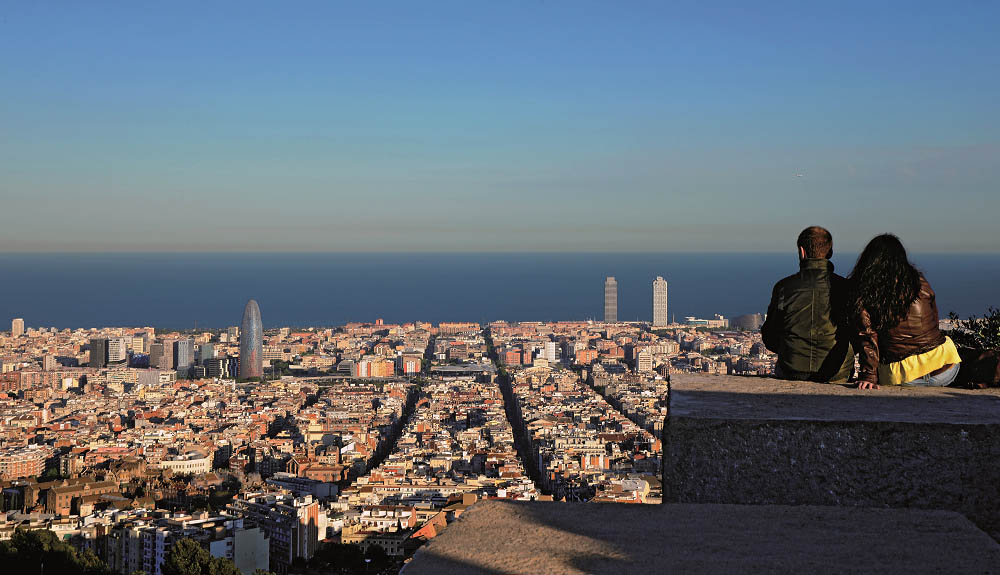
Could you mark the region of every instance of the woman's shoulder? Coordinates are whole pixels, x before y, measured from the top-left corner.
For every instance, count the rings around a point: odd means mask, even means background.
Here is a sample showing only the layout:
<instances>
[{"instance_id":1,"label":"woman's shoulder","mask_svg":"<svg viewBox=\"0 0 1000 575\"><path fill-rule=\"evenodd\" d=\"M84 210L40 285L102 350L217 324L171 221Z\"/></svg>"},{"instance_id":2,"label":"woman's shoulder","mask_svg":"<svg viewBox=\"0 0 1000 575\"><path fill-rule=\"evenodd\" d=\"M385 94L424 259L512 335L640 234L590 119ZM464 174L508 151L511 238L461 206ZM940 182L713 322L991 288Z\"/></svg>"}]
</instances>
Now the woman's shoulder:
<instances>
[{"instance_id":1,"label":"woman's shoulder","mask_svg":"<svg viewBox=\"0 0 1000 575\"><path fill-rule=\"evenodd\" d=\"M919 293L920 297L934 297L934 291L929 282L926 278L923 272L918 272L919 276L920 287L920 291Z\"/></svg>"}]
</instances>

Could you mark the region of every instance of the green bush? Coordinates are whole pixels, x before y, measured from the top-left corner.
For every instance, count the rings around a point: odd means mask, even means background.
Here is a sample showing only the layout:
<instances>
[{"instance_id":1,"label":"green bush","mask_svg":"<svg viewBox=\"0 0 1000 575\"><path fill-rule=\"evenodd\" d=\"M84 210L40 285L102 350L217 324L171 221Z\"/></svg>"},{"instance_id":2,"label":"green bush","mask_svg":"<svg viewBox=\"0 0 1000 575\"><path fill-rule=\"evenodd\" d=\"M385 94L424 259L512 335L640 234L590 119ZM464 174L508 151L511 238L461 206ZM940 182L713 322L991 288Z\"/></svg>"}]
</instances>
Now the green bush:
<instances>
[{"instance_id":1,"label":"green bush","mask_svg":"<svg viewBox=\"0 0 1000 575\"><path fill-rule=\"evenodd\" d=\"M961 320L958 315L953 312L949 313L949 319L953 320L958 328L948 333L956 345L979 350L1000 350L1000 309L990 307L985 315L981 318L973 315L966 320Z\"/></svg>"},{"instance_id":2,"label":"green bush","mask_svg":"<svg viewBox=\"0 0 1000 575\"><path fill-rule=\"evenodd\" d=\"M234 562L228 559L214 557L194 540L187 538L183 538L176 542L170 549L164 559L161 569L162 575L242 575Z\"/></svg>"},{"instance_id":3,"label":"green bush","mask_svg":"<svg viewBox=\"0 0 1000 575\"><path fill-rule=\"evenodd\" d=\"M0 564L4 573L45 573L75 575L111 575L110 568L91 551L80 552L67 543L62 541L50 530L23 530L17 529L9 541L0 541Z\"/></svg>"}]
</instances>

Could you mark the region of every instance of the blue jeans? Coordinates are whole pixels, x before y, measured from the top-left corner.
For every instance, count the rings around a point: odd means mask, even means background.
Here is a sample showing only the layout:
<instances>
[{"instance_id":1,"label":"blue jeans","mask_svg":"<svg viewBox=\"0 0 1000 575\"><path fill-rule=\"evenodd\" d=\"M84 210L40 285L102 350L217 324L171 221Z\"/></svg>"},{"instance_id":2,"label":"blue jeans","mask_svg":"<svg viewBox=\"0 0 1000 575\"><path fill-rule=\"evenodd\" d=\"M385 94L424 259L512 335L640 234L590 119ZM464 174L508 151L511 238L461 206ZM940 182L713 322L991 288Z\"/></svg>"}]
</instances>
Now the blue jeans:
<instances>
[{"instance_id":1,"label":"blue jeans","mask_svg":"<svg viewBox=\"0 0 1000 575\"><path fill-rule=\"evenodd\" d=\"M942 387L950 385L956 378L959 372L961 363L956 363L946 370L935 375L927 375L905 383L903 385L917 386Z\"/></svg>"}]
</instances>

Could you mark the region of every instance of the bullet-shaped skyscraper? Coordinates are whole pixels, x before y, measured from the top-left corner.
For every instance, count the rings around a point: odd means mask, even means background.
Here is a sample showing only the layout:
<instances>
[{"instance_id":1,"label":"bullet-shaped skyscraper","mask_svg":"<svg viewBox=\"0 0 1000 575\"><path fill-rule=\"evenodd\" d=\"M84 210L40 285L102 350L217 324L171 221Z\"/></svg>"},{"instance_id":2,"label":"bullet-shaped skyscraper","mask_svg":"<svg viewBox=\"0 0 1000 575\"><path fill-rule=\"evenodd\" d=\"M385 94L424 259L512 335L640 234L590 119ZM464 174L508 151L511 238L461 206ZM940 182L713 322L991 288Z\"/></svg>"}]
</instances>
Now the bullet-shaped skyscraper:
<instances>
[{"instance_id":1,"label":"bullet-shaped skyscraper","mask_svg":"<svg viewBox=\"0 0 1000 575\"><path fill-rule=\"evenodd\" d=\"M617 282L612 275L606 278L604 286L604 321L610 323L617 322L618 297Z\"/></svg>"},{"instance_id":2,"label":"bullet-shaped skyscraper","mask_svg":"<svg viewBox=\"0 0 1000 575\"><path fill-rule=\"evenodd\" d=\"M668 325L668 285L664 278L657 276L652 285L653 291L653 316L652 327L663 327Z\"/></svg>"},{"instance_id":3,"label":"bullet-shaped skyscraper","mask_svg":"<svg viewBox=\"0 0 1000 575\"><path fill-rule=\"evenodd\" d=\"M252 299L247 302L244 310L240 332L239 377L244 379L252 377L262 377L263 373L262 327L260 311L257 302Z\"/></svg>"}]
</instances>

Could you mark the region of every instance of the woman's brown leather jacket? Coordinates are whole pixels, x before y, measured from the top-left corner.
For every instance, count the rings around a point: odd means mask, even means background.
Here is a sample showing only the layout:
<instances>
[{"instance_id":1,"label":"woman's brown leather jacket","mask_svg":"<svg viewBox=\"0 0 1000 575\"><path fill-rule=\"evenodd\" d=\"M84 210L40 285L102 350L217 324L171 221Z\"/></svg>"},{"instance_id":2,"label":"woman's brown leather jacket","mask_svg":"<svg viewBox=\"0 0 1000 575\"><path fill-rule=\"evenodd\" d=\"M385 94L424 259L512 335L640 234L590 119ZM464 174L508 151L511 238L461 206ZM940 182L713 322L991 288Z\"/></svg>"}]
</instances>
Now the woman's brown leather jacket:
<instances>
[{"instance_id":1,"label":"woman's brown leather jacket","mask_svg":"<svg viewBox=\"0 0 1000 575\"><path fill-rule=\"evenodd\" d=\"M870 317L866 309L861 312L859 332L853 348L860 352L860 368L858 378L860 382L878 383L878 363L887 364L932 350L945 342L945 336L940 332L938 311L934 292L922 274L920 280L920 290L917 298L911 305L905 318L896 327L877 333L872 327Z\"/></svg>"}]
</instances>

